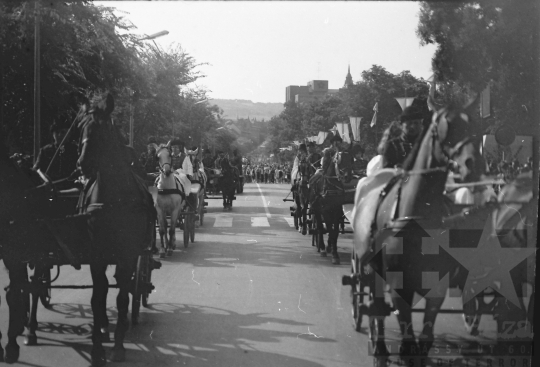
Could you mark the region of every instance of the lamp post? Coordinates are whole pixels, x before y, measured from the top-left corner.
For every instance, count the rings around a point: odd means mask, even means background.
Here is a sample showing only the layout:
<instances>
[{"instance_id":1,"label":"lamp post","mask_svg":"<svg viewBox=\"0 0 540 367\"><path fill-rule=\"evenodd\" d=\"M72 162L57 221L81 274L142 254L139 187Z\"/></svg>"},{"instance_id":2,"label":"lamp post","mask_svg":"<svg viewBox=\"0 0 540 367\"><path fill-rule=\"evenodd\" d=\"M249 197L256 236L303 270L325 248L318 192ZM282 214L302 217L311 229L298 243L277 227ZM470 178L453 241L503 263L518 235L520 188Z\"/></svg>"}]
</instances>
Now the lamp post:
<instances>
[{"instance_id":1,"label":"lamp post","mask_svg":"<svg viewBox=\"0 0 540 367\"><path fill-rule=\"evenodd\" d=\"M129 112L130 110L129 127L129 146L132 147L134 146L134 113L133 96L134 92L130 89L129 88L130 99ZM158 32L148 36L146 36L140 39L141 41L144 40L153 40L159 37L164 36L169 34L169 31L165 30Z\"/></svg>"}]
</instances>

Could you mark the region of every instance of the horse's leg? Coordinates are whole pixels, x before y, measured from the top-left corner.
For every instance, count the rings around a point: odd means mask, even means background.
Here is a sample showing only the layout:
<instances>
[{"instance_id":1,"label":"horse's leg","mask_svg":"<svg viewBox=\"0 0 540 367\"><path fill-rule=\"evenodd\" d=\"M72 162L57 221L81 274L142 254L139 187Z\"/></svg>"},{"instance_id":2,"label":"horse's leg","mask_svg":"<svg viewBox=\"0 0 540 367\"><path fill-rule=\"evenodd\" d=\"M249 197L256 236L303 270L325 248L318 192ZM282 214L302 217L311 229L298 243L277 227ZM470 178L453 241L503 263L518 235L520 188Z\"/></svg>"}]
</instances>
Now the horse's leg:
<instances>
[{"instance_id":1,"label":"horse's leg","mask_svg":"<svg viewBox=\"0 0 540 367\"><path fill-rule=\"evenodd\" d=\"M102 344L103 342L103 336L101 328L105 323L102 316L106 313L106 297L108 290L108 281L106 275L106 264L96 263L91 263L90 267L93 284L93 289L91 301L91 305L93 316L94 326L92 332L92 338L93 346L91 352L91 358L92 366L95 367L103 366L106 364L105 351Z\"/></svg>"},{"instance_id":2,"label":"horse's leg","mask_svg":"<svg viewBox=\"0 0 540 367\"><path fill-rule=\"evenodd\" d=\"M176 227L172 224L177 222L177 218L178 220L181 204L173 210L171 214L171 225L169 229L169 236L167 244L167 256L172 256L173 252L173 251L176 247ZM188 229L186 227L184 224L184 231Z\"/></svg>"},{"instance_id":3,"label":"horse's leg","mask_svg":"<svg viewBox=\"0 0 540 367\"><path fill-rule=\"evenodd\" d=\"M410 290L401 290L401 297L398 295L393 297L393 302L398 312L397 316L402 336L402 340L400 350L400 356L409 356L416 355L418 351L413 329L412 324L412 307L411 307L414 294L414 291Z\"/></svg>"},{"instance_id":4,"label":"horse's leg","mask_svg":"<svg viewBox=\"0 0 540 367\"><path fill-rule=\"evenodd\" d=\"M166 254L166 245L164 245L168 242L167 235L167 221L164 213L159 209L157 210L159 226L160 241L161 245L159 250L160 256L160 258L165 258ZM170 222L173 224L176 222Z\"/></svg>"},{"instance_id":5,"label":"horse's leg","mask_svg":"<svg viewBox=\"0 0 540 367\"><path fill-rule=\"evenodd\" d=\"M301 210L302 216L302 232L301 230L302 235L306 235L307 233L307 217L308 201L304 195L302 198L302 212Z\"/></svg>"},{"instance_id":6,"label":"horse's leg","mask_svg":"<svg viewBox=\"0 0 540 367\"><path fill-rule=\"evenodd\" d=\"M9 273L10 284L6 292L6 299L9 309L8 342L5 351L5 361L8 363L14 363L18 361L20 348L17 342L17 337L23 333L27 309L25 306L24 298L27 294L24 289L28 287L27 267L25 263L13 263L5 260L4 258L4 262Z\"/></svg>"},{"instance_id":7,"label":"horse's leg","mask_svg":"<svg viewBox=\"0 0 540 367\"><path fill-rule=\"evenodd\" d=\"M320 252L320 256L322 257L326 257L327 255L325 248L324 237L324 226L322 218L322 215L318 212L315 213L317 227L316 229L317 233L317 237L318 249Z\"/></svg>"},{"instance_id":8,"label":"horse's leg","mask_svg":"<svg viewBox=\"0 0 540 367\"><path fill-rule=\"evenodd\" d=\"M332 253L332 264L336 265L340 265L340 260L339 255L337 249L337 243L339 235L339 222L340 220L335 221L334 217L334 222L335 223L331 224L332 228L329 233L329 241L328 239L329 245L331 241Z\"/></svg>"},{"instance_id":9,"label":"horse's leg","mask_svg":"<svg viewBox=\"0 0 540 367\"><path fill-rule=\"evenodd\" d=\"M426 303L423 323L424 323L422 332L418 339L419 339L419 353L423 356L427 356L434 342L434 335L433 331L436 318L440 310L445 298L444 297L430 297L426 298ZM446 294L446 289L443 293Z\"/></svg>"},{"instance_id":10,"label":"horse's leg","mask_svg":"<svg viewBox=\"0 0 540 367\"><path fill-rule=\"evenodd\" d=\"M25 342L26 345L31 346L37 345L37 337L36 333L37 325L37 313L39 297L40 292L39 285L40 267L36 266L34 273L35 274L31 277L31 281L29 287L29 295L31 298L30 315L27 327L27 332Z\"/></svg>"},{"instance_id":11,"label":"horse's leg","mask_svg":"<svg viewBox=\"0 0 540 367\"><path fill-rule=\"evenodd\" d=\"M118 318L114 336L115 340L111 355L111 360L115 362L121 362L125 361L125 349L123 345L125 334L129 326L129 321L127 316L129 304L129 292L131 284L131 281L135 266L135 261L130 261L128 262L122 262L117 265L115 277L119 288L117 299Z\"/></svg>"}]
</instances>

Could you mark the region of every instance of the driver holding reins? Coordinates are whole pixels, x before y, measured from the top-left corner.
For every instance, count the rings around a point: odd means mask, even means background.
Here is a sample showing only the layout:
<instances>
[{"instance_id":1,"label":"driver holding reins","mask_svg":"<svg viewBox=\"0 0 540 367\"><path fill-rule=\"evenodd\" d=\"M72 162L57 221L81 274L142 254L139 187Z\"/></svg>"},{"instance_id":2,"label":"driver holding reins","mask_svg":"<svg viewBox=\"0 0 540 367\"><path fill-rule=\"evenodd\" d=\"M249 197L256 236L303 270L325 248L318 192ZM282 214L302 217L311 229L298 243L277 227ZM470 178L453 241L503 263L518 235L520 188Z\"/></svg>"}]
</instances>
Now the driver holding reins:
<instances>
[{"instance_id":1,"label":"driver holding reins","mask_svg":"<svg viewBox=\"0 0 540 367\"><path fill-rule=\"evenodd\" d=\"M402 133L399 137L389 140L385 144L382 153L383 159L382 168L393 168L402 166L406 158L411 151L417 139L422 131L424 115L416 106L410 106L405 108L400 117Z\"/></svg>"}]
</instances>

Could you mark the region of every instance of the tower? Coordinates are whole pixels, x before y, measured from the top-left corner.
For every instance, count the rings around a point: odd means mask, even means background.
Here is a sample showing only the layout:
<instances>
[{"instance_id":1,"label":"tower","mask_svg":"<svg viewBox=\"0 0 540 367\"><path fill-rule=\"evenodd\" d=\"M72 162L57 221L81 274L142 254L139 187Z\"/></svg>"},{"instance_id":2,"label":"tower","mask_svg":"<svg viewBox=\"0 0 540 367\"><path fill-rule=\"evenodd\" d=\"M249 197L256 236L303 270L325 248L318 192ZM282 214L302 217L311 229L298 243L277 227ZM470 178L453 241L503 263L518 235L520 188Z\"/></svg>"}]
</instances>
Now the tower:
<instances>
[{"instance_id":1,"label":"tower","mask_svg":"<svg viewBox=\"0 0 540 367\"><path fill-rule=\"evenodd\" d=\"M343 88L348 88L348 87L353 85L354 84L352 78L350 71L350 64L348 67L348 72L346 76L345 82Z\"/></svg>"}]
</instances>

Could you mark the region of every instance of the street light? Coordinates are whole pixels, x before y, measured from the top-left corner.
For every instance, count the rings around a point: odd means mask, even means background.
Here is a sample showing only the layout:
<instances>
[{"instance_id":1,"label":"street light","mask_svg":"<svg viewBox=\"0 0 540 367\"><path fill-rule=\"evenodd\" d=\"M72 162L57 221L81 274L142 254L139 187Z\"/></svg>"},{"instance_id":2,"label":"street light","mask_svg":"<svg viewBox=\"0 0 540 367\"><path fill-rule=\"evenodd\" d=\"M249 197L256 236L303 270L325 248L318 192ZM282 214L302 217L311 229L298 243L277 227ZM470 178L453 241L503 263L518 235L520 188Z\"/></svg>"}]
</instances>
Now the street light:
<instances>
[{"instance_id":1,"label":"street light","mask_svg":"<svg viewBox=\"0 0 540 367\"><path fill-rule=\"evenodd\" d=\"M129 129L129 146L133 148L134 142L134 122L133 117L134 111L132 98L133 94L130 90L130 104L129 108L130 112ZM169 34L169 31L165 30L158 32L148 36L146 36L140 39L141 41L144 40L153 40L159 37L164 36Z\"/></svg>"}]
</instances>

